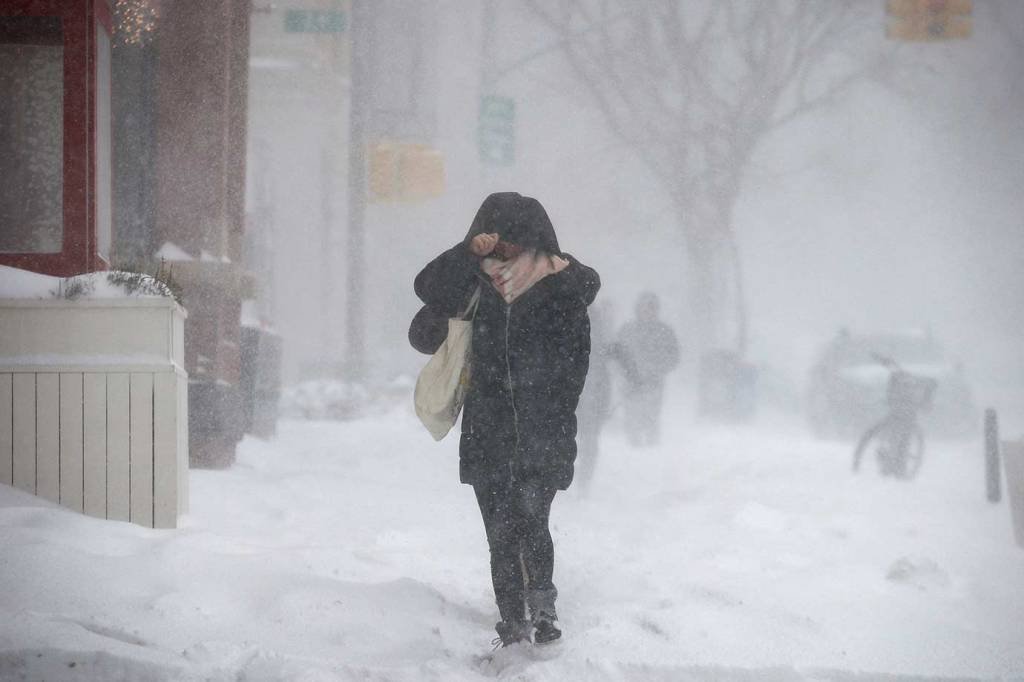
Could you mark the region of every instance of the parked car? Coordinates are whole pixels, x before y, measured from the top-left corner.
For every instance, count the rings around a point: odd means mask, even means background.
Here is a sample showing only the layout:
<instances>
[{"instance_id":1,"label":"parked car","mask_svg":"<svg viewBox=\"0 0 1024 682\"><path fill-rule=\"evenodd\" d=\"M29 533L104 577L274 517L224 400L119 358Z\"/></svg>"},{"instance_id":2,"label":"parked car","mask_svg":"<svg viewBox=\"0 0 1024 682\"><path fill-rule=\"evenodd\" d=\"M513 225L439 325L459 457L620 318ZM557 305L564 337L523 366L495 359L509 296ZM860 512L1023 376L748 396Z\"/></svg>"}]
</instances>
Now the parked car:
<instances>
[{"instance_id":1,"label":"parked car","mask_svg":"<svg viewBox=\"0 0 1024 682\"><path fill-rule=\"evenodd\" d=\"M889 370L876 360L878 355L891 358L908 372L916 376L934 379L937 383L931 408L920 417L924 432L939 436L966 435L975 425L975 409L970 389L960 365L949 360L937 340L928 331L890 332L860 335L841 330L823 349L811 371L806 397L807 415L813 432L820 437L841 438L855 438L886 414Z\"/></svg>"}]
</instances>

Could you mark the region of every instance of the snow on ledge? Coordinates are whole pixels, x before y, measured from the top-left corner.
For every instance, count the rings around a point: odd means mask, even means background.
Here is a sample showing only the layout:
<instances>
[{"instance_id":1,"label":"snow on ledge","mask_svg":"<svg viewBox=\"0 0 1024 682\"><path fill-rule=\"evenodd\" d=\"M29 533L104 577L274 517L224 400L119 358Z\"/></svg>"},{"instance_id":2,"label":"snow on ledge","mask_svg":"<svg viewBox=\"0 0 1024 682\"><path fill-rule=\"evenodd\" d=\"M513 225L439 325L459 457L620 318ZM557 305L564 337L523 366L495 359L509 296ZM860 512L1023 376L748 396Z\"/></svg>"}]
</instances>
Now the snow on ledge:
<instances>
[{"instance_id":1,"label":"snow on ledge","mask_svg":"<svg viewBox=\"0 0 1024 682\"><path fill-rule=\"evenodd\" d=\"M157 258L175 262L186 261L194 261L194 257L189 254L176 244L168 241L164 243L158 251L153 255Z\"/></svg>"},{"instance_id":2,"label":"snow on ledge","mask_svg":"<svg viewBox=\"0 0 1024 682\"><path fill-rule=\"evenodd\" d=\"M139 366L164 366L168 364L167 357L154 353L96 354L79 354L45 353L30 355L0 355L0 367L4 368L19 367L50 367L63 366L86 367L121 367L126 365Z\"/></svg>"},{"instance_id":3,"label":"snow on ledge","mask_svg":"<svg viewBox=\"0 0 1024 682\"><path fill-rule=\"evenodd\" d=\"M233 262L225 255L218 257L205 250L201 250L199 261L203 262L207 262L227 264L231 264Z\"/></svg>"},{"instance_id":4,"label":"snow on ledge","mask_svg":"<svg viewBox=\"0 0 1024 682\"><path fill-rule=\"evenodd\" d=\"M52 298L50 291L56 288L57 283L61 278L49 276L7 266L0 265L0 298Z\"/></svg>"},{"instance_id":5,"label":"snow on ledge","mask_svg":"<svg viewBox=\"0 0 1024 682\"><path fill-rule=\"evenodd\" d=\"M105 271L89 273L67 278L41 274L13 267L0 265L0 299L57 299L78 300L101 299L146 298L173 298L171 291L162 283L147 275L139 275L140 286L131 291L123 284L112 280L112 276L116 277L120 271ZM126 276L134 276L136 273L120 273Z\"/></svg>"}]
</instances>

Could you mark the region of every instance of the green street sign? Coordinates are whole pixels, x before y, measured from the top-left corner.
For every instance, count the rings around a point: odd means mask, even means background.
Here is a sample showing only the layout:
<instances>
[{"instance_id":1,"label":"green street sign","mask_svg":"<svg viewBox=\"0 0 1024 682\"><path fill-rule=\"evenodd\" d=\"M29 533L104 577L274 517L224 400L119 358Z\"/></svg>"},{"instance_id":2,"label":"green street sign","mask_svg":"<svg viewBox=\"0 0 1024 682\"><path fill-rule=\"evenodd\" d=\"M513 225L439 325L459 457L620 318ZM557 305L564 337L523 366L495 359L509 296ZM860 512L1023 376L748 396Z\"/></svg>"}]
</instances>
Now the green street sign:
<instances>
[{"instance_id":1,"label":"green street sign","mask_svg":"<svg viewBox=\"0 0 1024 682\"><path fill-rule=\"evenodd\" d=\"M515 101L511 98L495 95L485 95L481 97L478 127L478 138L480 159L485 163L508 166L513 164L515 159Z\"/></svg>"},{"instance_id":2,"label":"green street sign","mask_svg":"<svg viewBox=\"0 0 1024 682\"><path fill-rule=\"evenodd\" d=\"M345 14L339 10L291 10L286 11L284 18L284 27L286 33L307 33L334 34L344 32L346 27Z\"/></svg>"}]
</instances>

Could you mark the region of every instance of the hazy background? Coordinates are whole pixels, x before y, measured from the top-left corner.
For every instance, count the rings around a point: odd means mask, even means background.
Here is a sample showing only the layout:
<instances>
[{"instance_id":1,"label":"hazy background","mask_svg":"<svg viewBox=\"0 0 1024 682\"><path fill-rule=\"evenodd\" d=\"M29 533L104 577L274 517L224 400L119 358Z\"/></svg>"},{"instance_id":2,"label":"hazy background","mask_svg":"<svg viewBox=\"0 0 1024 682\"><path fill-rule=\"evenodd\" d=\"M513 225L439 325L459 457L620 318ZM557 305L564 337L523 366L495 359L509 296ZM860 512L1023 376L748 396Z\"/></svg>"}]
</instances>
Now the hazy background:
<instances>
[{"instance_id":1,"label":"hazy background","mask_svg":"<svg viewBox=\"0 0 1024 682\"><path fill-rule=\"evenodd\" d=\"M782 373L798 393L817 348L843 324L858 332L929 327L975 382L997 389L1024 383L1024 161L1023 11L1017 2L974 1L972 36L966 40L901 44L893 58L900 70L880 79L862 81L829 107L798 118L760 142L742 182L733 222L745 272L750 324L749 360ZM375 41L371 54L373 130L377 138L422 140L444 157L445 192L420 202L370 204L367 210L366 300L369 374L376 381L416 372L424 360L406 344L405 329L419 305L412 292L412 278L430 258L462 238L481 200L491 191L513 190L537 197L547 208L564 249L601 272L601 299L612 301L616 325L624 321L639 290L652 289L663 295L663 315L676 327L691 369L697 353L683 238L669 198L629 146L615 137L589 94L574 77L552 38L525 3L496 3L488 39L482 0L450 0L433 3L375 2ZM253 15L248 210L272 214L269 315L283 335L285 383L317 376L344 358L348 127L350 99L349 56L345 43L322 42L304 52L277 31L284 2ZM480 162L476 130L484 69L512 65L532 56L494 81L491 90L515 100L515 162L506 168ZM866 0L878 29L860 37L864 59L895 46L885 35L885 3Z\"/></svg>"}]
</instances>

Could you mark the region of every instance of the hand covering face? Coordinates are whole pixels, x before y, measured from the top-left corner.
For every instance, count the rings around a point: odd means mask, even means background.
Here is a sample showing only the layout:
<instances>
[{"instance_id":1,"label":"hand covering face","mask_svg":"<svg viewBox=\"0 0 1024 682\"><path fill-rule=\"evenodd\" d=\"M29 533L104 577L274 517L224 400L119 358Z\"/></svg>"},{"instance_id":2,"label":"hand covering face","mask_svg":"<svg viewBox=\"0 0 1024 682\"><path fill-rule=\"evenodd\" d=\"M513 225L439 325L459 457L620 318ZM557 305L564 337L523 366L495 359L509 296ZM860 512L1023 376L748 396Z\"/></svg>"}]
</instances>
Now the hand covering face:
<instances>
[{"instance_id":1,"label":"hand covering face","mask_svg":"<svg viewBox=\"0 0 1024 682\"><path fill-rule=\"evenodd\" d=\"M532 286L545 277L559 272L569 265L566 259L534 249L525 249L513 259L505 261L494 258L486 258L481 261L481 269L491 277L492 284L506 302L510 304L529 290Z\"/></svg>"}]
</instances>

